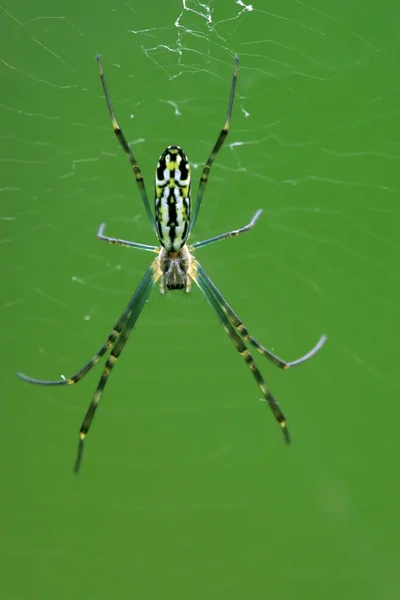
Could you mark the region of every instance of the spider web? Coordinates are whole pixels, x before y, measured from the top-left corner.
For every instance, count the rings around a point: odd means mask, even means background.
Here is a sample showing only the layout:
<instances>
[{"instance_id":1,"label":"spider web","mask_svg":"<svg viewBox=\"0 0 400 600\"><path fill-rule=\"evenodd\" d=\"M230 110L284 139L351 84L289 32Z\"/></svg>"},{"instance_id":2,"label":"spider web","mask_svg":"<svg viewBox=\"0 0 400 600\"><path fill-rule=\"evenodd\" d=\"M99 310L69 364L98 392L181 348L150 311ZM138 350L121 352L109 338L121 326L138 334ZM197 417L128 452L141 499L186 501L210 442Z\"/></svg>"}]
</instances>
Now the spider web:
<instances>
[{"instance_id":1,"label":"spider web","mask_svg":"<svg viewBox=\"0 0 400 600\"><path fill-rule=\"evenodd\" d=\"M154 165L165 145L179 143L189 155L195 187L205 160L224 121L235 54L241 59L231 132L213 168L194 236L196 241L246 224L259 207L265 214L251 234L213 247L198 256L208 273L259 340L270 340L270 348L290 360L308 349L322 332L328 333L332 366L313 367L312 376L305 371L278 385L280 397L295 396L298 388L324 390L337 385L335 364L355 398L354 411L364 408L366 421L374 419L375 406L363 406L363 394L399 392L394 360L400 346L392 331L398 322L400 165L398 60L399 44L397 8L388 1L358 11L351 3L303 2L182 1L156 7L130 2L104 6L93 2L70 6L5 2L2 11L3 44L0 57L2 69L2 155L1 216L3 344L9 348L4 364L6 374L22 370L33 376L49 378L72 374L102 343L143 274L151 256L96 243L95 236L99 223L107 222L107 234L144 243L155 243L125 157L113 136L94 56L100 52L116 115L142 168L150 197ZM124 454L122 441L110 459L98 456L110 425L126 420L121 429L128 437L132 416L155 420L157 414L189 416L203 424L211 417L223 422L228 411L253 424L258 402L248 374L232 366L239 362L197 290L188 298L172 294L163 299L154 291L106 392L103 422L96 420L91 460L111 465ZM237 453L227 430L216 434L204 450L200 426L179 460L175 441L166 452L165 464L200 465ZM324 444L318 425L325 417L344 432L345 448L352 449L352 425L341 419L349 400L332 396L315 415L291 404L291 420L301 432L314 429L312 441ZM68 422L62 442L69 443L96 382L96 376L56 407ZM10 374L10 393L19 399L14 411L22 410L28 393L37 398L31 416L37 418L38 403L54 412L54 395L24 387L25 397ZM151 468L160 460L156 451L138 448L134 458L123 457L120 464ZM321 512L333 519L341 518L325 497L327 488L343 489L330 480L321 492ZM120 401L126 389L150 390L134 406ZM260 447L240 433L237 445L250 454ZM207 382L206 398L194 390L192 400L185 395L194 382ZM355 546L351 549L367 570L372 559ZM260 418L259 440L267 424ZM376 586L384 578L370 576ZM279 434L270 424L269 435Z\"/></svg>"},{"instance_id":2,"label":"spider web","mask_svg":"<svg viewBox=\"0 0 400 600\"><path fill-rule=\"evenodd\" d=\"M390 75L391 60L398 49L398 40L385 17L369 32L368 25L344 10L333 14L305 2L293 1L282 11L272 3L267 10L240 1L211 4L185 1L176 7L168 23L156 24L149 15L138 13L131 2L101 14L89 26L81 15L74 18L56 14L30 15L26 4L3 9L3 26L13 32L14 44L2 53L4 92L2 101L3 127L3 244L10 256L18 257L17 264L8 259L5 273L18 274L15 289L4 289L3 310L37 299L73 311L74 293L64 293L78 284L97 293L125 295L126 268L116 256L93 247L90 257L82 254L83 236L93 236L100 218L112 223L117 236L131 238L133 223L139 235L145 236L144 214L139 201L127 203L127 192L137 196L136 190L127 190L127 168L111 135L104 108L101 121L94 109L101 94L96 70L87 48L101 49L118 117L142 163L149 189L154 158L173 136L190 141L194 180L222 123L234 54L240 54L241 67L232 133L213 173L213 183L220 185L211 202L206 203L196 233L200 238L244 223L260 205L268 220L268 234L274 236L274 252L253 243L240 246L240 261L256 260L271 263L285 278L294 277L299 285L317 292L320 305L339 311L337 300L321 288L317 272L331 272L335 280L368 269L377 289L369 287L368 294L375 294L377 311L385 309L378 289L392 286L392 272L382 268L399 245L393 231L393 208L398 203L398 143L391 126L397 115L398 88ZM39 245L59 241L60 220L67 219L71 243L63 253L70 255L58 296L52 280L40 282L40 265ZM242 211L240 201L227 206L222 190L235 176L241 191L251 183L258 191L250 208ZM339 260L346 260L348 272L342 273L324 258L325 249L336 247ZM350 85L361 72L370 70L375 75L374 84L362 90ZM342 349L377 377L379 372L347 345ZM23 239L32 241L29 260L14 249ZM30 271L33 281L20 287L20 277L34 261L39 272ZM285 255L288 242L301 258L292 263ZM111 41L109 52L101 35L106 19ZM108 176L117 158L121 166L117 180ZM112 271L119 270L118 285L106 283ZM81 319L90 320L97 308L89 305ZM301 268L309 259L314 263L311 277ZM303 306L292 317L304 319ZM121 20L128 24L121 33Z\"/></svg>"}]
</instances>

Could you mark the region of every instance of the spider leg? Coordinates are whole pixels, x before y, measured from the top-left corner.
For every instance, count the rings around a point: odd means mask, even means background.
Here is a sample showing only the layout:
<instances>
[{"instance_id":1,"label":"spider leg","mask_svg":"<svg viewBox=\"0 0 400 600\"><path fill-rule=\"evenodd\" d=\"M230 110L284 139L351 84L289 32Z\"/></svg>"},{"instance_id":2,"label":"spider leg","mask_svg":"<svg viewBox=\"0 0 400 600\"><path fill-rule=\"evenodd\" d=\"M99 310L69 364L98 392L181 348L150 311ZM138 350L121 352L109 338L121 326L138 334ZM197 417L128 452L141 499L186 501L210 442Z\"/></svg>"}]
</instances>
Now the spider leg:
<instances>
[{"instance_id":1,"label":"spider leg","mask_svg":"<svg viewBox=\"0 0 400 600\"><path fill-rule=\"evenodd\" d=\"M240 334L230 321L227 314L222 305L216 298L208 284L206 274L197 261L194 261L193 267L190 273L191 278L195 281L207 301L216 314L225 331L236 348L246 363L253 375L262 393L276 420L279 424L283 434L284 440L288 445L290 442L290 438L285 417L260 372L251 354L247 348Z\"/></svg>"},{"instance_id":2,"label":"spider leg","mask_svg":"<svg viewBox=\"0 0 400 600\"><path fill-rule=\"evenodd\" d=\"M238 236L239 235L252 229L260 216L262 214L262 210L260 208L255 214L250 222L246 225L237 230L235 230L221 234L203 241L198 242L192 245L191 244L191 249L195 250L209 245L215 242L226 239Z\"/></svg>"},{"instance_id":3,"label":"spider leg","mask_svg":"<svg viewBox=\"0 0 400 600\"><path fill-rule=\"evenodd\" d=\"M85 437L89 431L91 425L108 379L114 366L122 351L135 324L140 314L159 275L153 263L146 272L143 278L135 292L129 304L130 310L127 317L124 322L122 329L112 348L110 355L105 365L99 382L81 426L76 460L74 467L75 474L79 472L83 454Z\"/></svg>"},{"instance_id":4,"label":"spider leg","mask_svg":"<svg viewBox=\"0 0 400 600\"><path fill-rule=\"evenodd\" d=\"M114 238L111 238L103 234L106 224L104 223L100 225L97 235L97 239L102 240L100 241L105 241L113 245L127 246L146 251L155 252L159 251L157 246L148 245Z\"/></svg>"},{"instance_id":5,"label":"spider leg","mask_svg":"<svg viewBox=\"0 0 400 600\"><path fill-rule=\"evenodd\" d=\"M323 346L327 338L325 335L322 335L316 345L307 353L294 361L288 362L272 353L271 351L264 347L250 335L246 327L238 316L229 305L217 288L202 268L199 263L197 269L203 285L211 296L213 296L215 300L221 307L221 309L226 315L229 320L244 340L254 347L264 356L279 368L286 369L304 363L315 355Z\"/></svg>"},{"instance_id":6,"label":"spider leg","mask_svg":"<svg viewBox=\"0 0 400 600\"><path fill-rule=\"evenodd\" d=\"M124 327L124 326L130 315L132 308L132 298L129 303L118 320L104 345L99 350L85 365L69 378L63 378L59 380L45 380L35 379L19 372L16 375L21 379L29 383L48 386L53 386L74 384L80 381L97 363L115 343Z\"/></svg>"},{"instance_id":7,"label":"spider leg","mask_svg":"<svg viewBox=\"0 0 400 600\"><path fill-rule=\"evenodd\" d=\"M151 210L146 191L142 174L139 166L131 150L130 146L116 120L114 112L108 90L100 57L98 54L97 59L101 80L111 119L113 128L116 136L120 144L127 155L133 171L146 212L155 233L156 233L156 229L154 217Z\"/></svg>"},{"instance_id":8,"label":"spider leg","mask_svg":"<svg viewBox=\"0 0 400 600\"><path fill-rule=\"evenodd\" d=\"M238 71L239 58L235 56L234 70L231 87L229 102L225 123L220 133L208 159L203 169L199 185L197 197L190 226L190 231L192 231L196 221L208 179L211 167L228 134L230 126L230 121L232 112L234 97Z\"/></svg>"}]
</instances>

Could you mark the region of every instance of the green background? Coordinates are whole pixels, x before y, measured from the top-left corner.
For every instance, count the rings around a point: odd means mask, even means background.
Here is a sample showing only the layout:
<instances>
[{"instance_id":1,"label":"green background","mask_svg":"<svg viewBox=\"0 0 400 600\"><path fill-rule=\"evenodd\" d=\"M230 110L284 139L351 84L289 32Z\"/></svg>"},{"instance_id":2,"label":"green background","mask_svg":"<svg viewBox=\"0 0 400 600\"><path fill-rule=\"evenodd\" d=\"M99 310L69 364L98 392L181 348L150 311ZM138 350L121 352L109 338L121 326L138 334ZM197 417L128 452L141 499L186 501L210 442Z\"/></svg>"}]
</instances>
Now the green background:
<instances>
[{"instance_id":1,"label":"green background","mask_svg":"<svg viewBox=\"0 0 400 600\"><path fill-rule=\"evenodd\" d=\"M307 599L399 598L400 580L398 429L400 413L398 369L400 177L399 108L400 10L396 1L254 2L254 11L233 1L141 2L6 2L1 13L1 283L2 377L1 430L1 599L115 600L128 598ZM14 376L16 371L53 380L76 371L104 341L143 274L152 255L96 242L97 225L106 221L108 234L150 244L155 242L126 159L113 136L94 56L100 52L117 116L142 166L150 197L156 160L167 144L181 144L191 161L195 181L224 120L235 53L241 60L231 134L214 167L192 242L244 225L259 207L264 214L251 234L198 251L199 260L256 338L290 361L308 350L324 332L329 341L317 357L295 370L283 373L259 357L258 363L288 419L294 444L288 449L251 376L198 291L161 296L155 289L111 378L89 437L81 475L72 474L79 428L101 372L101 365L77 386L62 388L29 387Z\"/></svg>"}]
</instances>

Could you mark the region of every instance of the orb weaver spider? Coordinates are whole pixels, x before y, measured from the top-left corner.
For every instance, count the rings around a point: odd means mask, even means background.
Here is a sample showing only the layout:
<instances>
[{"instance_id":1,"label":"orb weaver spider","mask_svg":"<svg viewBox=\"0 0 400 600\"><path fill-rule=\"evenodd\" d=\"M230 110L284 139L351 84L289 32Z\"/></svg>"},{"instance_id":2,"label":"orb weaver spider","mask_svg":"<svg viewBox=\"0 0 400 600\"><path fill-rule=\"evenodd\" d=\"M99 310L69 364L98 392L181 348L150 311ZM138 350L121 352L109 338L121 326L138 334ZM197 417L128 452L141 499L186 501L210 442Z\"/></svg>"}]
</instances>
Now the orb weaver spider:
<instances>
[{"instance_id":1,"label":"orb weaver spider","mask_svg":"<svg viewBox=\"0 0 400 600\"><path fill-rule=\"evenodd\" d=\"M272 353L252 337L241 320L229 305L193 255L194 251L218 241L237 236L252 229L262 212L258 210L249 223L239 229L224 233L190 245L186 244L196 222L208 180L211 167L229 132L237 78L239 59L235 58L228 108L224 125L202 171L196 201L192 213L190 164L183 150L177 146L168 146L159 158L155 175L155 215L151 210L140 168L122 131L117 123L108 90L100 58L96 56L104 93L115 134L130 162L147 215L159 242L158 247L104 236L105 224L100 225L97 238L114 245L125 246L156 253L156 257L150 265L125 309L102 347L82 368L69 378L54 381L38 380L17 372L18 377L32 384L51 386L74 384L81 380L106 353L110 351L99 382L81 426L77 454L74 466L75 473L79 472L82 460L85 440L109 377L147 300L154 285L159 282L162 295L167 290L185 289L189 293L192 281L196 284L217 316L225 331L251 371L265 399L281 429L286 443L291 443L285 417L256 365L247 345L252 346L275 365L283 370L305 362L317 353L325 342L326 336L322 336L318 342L307 354L291 362L287 362Z\"/></svg>"}]
</instances>

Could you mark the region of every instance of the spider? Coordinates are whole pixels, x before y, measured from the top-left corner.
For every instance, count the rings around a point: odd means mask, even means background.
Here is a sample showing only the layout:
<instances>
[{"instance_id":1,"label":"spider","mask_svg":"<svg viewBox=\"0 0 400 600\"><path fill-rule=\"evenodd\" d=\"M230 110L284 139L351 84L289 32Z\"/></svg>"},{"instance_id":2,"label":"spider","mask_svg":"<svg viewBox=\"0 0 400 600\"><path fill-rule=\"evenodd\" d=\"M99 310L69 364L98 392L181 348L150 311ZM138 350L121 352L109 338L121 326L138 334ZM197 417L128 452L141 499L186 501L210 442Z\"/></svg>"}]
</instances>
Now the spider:
<instances>
[{"instance_id":1,"label":"spider","mask_svg":"<svg viewBox=\"0 0 400 600\"><path fill-rule=\"evenodd\" d=\"M255 363L247 346L251 346L282 370L305 362L317 353L326 341L326 335L322 336L317 343L307 354L291 362L287 362L272 353L252 337L241 320L224 298L193 255L194 251L218 241L237 236L252 229L263 211L258 210L248 224L238 229L218 235L191 245L187 243L197 219L208 180L211 167L229 132L238 71L239 59L235 57L234 68L227 113L224 125L202 171L195 204L193 210L191 202L191 178L188 158L179 146L168 146L160 156L155 173L155 215L151 210L140 168L123 133L116 120L102 66L101 58L96 56L104 93L115 134L130 162L146 212L160 245L155 246L109 237L104 234L105 224L100 225L97 238L114 245L125 246L156 253L156 257L147 270L133 295L103 346L82 368L69 378L54 381L38 380L17 372L18 377L30 383L48 386L75 384L81 380L106 353L110 351L99 382L81 426L74 470L77 474L81 466L85 441L110 374L125 345L154 285L159 282L161 292L183 289L189 292L192 280L199 288L208 303L216 314L226 333L249 368L282 431L285 443L291 443L285 417Z\"/></svg>"}]
</instances>

